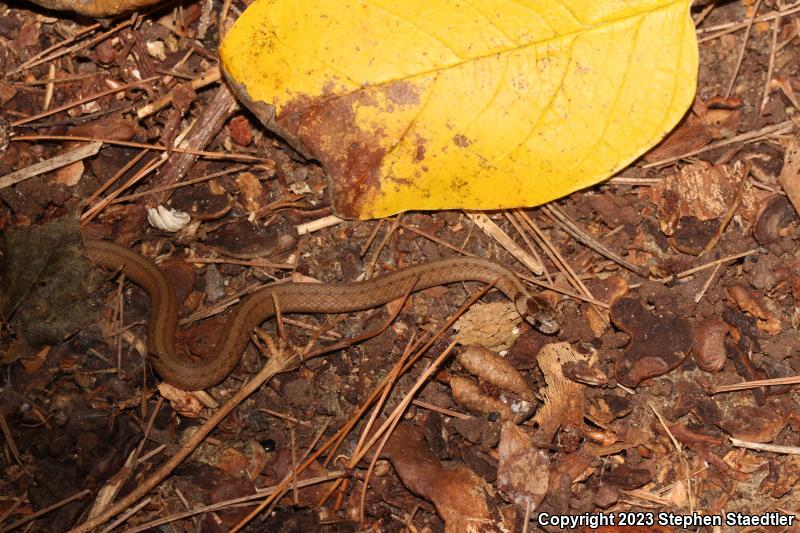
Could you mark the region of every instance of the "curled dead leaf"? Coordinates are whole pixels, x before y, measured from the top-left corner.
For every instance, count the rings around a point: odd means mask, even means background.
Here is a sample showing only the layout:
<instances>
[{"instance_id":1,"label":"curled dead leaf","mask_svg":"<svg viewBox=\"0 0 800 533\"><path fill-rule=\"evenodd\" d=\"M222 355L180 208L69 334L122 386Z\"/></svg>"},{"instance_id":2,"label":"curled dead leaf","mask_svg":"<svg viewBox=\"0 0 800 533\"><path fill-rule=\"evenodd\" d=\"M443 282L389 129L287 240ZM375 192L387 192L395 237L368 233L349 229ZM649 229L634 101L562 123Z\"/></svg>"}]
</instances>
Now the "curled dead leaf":
<instances>
[{"instance_id":1,"label":"curled dead leaf","mask_svg":"<svg viewBox=\"0 0 800 533\"><path fill-rule=\"evenodd\" d=\"M755 442L772 442L788 423L789 414L782 403L775 399L771 399L766 406L757 406L739 405L730 410L725 418L720 424L722 428L736 438L743 440Z\"/></svg>"},{"instance_id":2,"label":"curled dead leaf","mask_svg":"<svg viewBox=\"0 0 800 533\"><path fill-rule=\"evenodd\" d=\"M692 351L695 362L700 369L711 373L721 371L724 367L727 360L727 355L725 347L725 337L729 334L735 333L735 329L720 319L710 318L701 321L696 327Z\"/></svg>"},{"instance_id":3,"label":"curled dead leaf","mask_svg":"<svg viewBox=\"0 0 800 533\"><path fill-rule=\"evenodd\" d=\"M555 343L544 346L539 353L538 358L539 366L543 373L548 386L540 392L544 403L536 413L534 420L539 426L541 437L537 436L537 441L550 443L561 427L583 428L585 386L565 378L561 367L567 363L585 361L585 357L578 353L567 343Z\"/></svg>"},{"instance_id":4,"label":"curled dead leaf","mask_svg":"<svg viewBox=\"0 0 800 533\"><path fill-rule=\"evenodd\" d=\"M431 453L426 444L422 432L410 424L400 424L396 428L381 452L381 457L389 460L403 483L410 491L432 502L445 524L445 532L477 531L482 527L487 531L493 531L495 522L490 513L487 498L489 487L480 477L462 464L443 464Z\"/></svg>"},{"instance_id":5,"label":"curled dead leaf","mask_svg":"<svg viewBox=\"0 0 800 533\"><path fill-rule=\"evenodd\" d=\"M203 405L192 392L183 390L161 381L158 386L159 393L169 401L174 411L189 418L195 418L199 417L203 409Z\"/></svg>"},{"instance_id":6,"label":"curled dead leaf","mask_svg":"<svg viewBox=\"0 0 800 533\"><path fill-rule=\"evenodd\" d=\"M761 294L751 289L743 283L739 282L727 288L731 298L741 310L754 316L759 320L757 324L758 329L774 335L780 332L782 328L780 320L766 305Z\"/></svg>"},{"instance_id":7,"label":"curled dead leaf","mask_svg":"<svg viewBox=\"0 0 800 533\"><path fill-rule=\"evenodd\" d=\"M505 422L502 427L498 451L497 485L506 497L523 509L536 510L547 494L549 479L549 456L545 451L537 448L533 445L531 437L519 427L510 422Z\"/></svg>"},{"instance_id":8,"label":"curled dead leaf","mask_svg":"<svg viewBox=\"0 0 800 533\"><path fill-rule=\"evenodd\" d=\"M713 165L703 162L699 162L684 167L677 173L672 175L650 188L650 201L657 206L662 231L666 235L673 235L677 227L678 220L682 218L693 217L701 221L715 220L725 214L736 198L741 176L740 170L726 165ZM749 220L753 220L756 208L756 196L750 183L745 183L741 195L741 201L737 213Z\"/></svg>"}]
</instances>

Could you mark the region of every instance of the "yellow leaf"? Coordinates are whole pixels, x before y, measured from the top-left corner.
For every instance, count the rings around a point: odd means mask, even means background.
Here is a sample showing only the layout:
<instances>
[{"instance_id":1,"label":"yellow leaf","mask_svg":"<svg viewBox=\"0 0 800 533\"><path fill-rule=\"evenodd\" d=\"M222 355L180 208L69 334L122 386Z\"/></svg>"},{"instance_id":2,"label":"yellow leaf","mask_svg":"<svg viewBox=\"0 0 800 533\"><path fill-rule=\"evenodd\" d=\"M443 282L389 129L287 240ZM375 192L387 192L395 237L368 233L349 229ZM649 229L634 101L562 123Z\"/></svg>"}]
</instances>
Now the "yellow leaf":
<instances>
[{"instance_id":1,"label":"yellow leaf","mask_svg":"<svg viewBox=\"0 0 800 533\"><path fill-rule=\"evenodd\" d=\"M689 12L690 0L316 0L256 0L235 23L219 50L225 72L240 97L268 127L289 141L298 151L321 162L333 180L334 206L339 215L360 218L380 217L406 210L454 208L488 209L538 205L603 180L658 142L682 117L694 97L697 69L697 43Z\"/></svg>"}]
</instances>

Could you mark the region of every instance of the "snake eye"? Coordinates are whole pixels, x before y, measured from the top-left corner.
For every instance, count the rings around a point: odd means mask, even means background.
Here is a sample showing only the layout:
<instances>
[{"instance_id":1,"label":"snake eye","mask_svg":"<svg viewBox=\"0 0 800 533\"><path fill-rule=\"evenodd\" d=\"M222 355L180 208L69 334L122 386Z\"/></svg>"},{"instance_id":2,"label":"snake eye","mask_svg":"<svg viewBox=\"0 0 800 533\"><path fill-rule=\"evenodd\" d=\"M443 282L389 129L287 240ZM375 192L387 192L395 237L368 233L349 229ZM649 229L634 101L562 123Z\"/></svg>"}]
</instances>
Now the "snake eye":
<instances>
[{"instance_id":1,"label":"snake eye","mask_svg":"<svg viewBox=\"0 0 800 533\"><path fill-rule=\"evenodd\" d=\"M553 334L559 331L560 327L557 318L557 314L550 304L543 298L526 295L519 295L515 300L516 307L523 319L543 333L548 334Z\"/></svg>"}]
</instances>

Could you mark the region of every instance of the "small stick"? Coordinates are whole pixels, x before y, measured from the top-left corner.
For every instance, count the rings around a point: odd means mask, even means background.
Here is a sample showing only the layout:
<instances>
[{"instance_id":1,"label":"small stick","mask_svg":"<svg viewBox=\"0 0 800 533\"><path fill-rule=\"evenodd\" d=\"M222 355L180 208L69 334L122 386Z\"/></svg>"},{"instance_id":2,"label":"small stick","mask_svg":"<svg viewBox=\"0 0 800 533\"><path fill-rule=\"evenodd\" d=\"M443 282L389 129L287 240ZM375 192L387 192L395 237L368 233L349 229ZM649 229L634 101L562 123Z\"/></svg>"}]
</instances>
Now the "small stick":
<instances>
[{"instance_id":1,"label":"small stick","mask_svg":"<svg viewBox=\"0 0 800 533\"><path fill-rule=\"evenodd\" d=\"M197 508L184 512L171 515L128 529L125 533L136 533L154 528L158 526L200 514L221 510L238 505L244 504L253 500L261 499L266 495L273 494L277 489L277 487L272 487L261 490L257 493ZM348 475L343 471L332 471L327 474L298 481L298 486L301 488L334 480ZM255 505L254 502L248 505Z\"/></svg>"},{"instance_id":2,"label":"small stick","mask_svg":"<svg viewBox=\"0 0 800 533\"><path fill-rule=\"evenodd\" d=\"M294 265L286 263L275 263L259 258L244 260L221 258L192 257L186 261L193 263L210 264L227 264L260 268L270 268L286 270L286 269L291 270L295 268Z\"/></svg>"},{"instance_id":3,"label":"small stick","mask_svg":"<svg viewBox=\"0 0 800 533\"><path fill-rule=\"evenodd\" d=\"M748 162L744 166L734 198L732 202L721 219L717 230L714 235L709 241L698 256L703 256L714 248L723 234L725 229L741 203L742 195L750 173L752 163Z\"/></svg>"},{"instance_id":4,"label":"small stick","mask_svg":"<svg viewBox=\"0 0 800 533\"><path fill-rule=\"evenodd\" d=\"M101 533L108 533L110 532L119 525L123 523L139 511L151 501L151 497L147 497L123 514L117 519L101 530Z\"/></svg>"},{"instance_id":5,"label":"small stick","mask_svg":"<svg viewBox=\"0 0 800 533\"><path fill-rule=\"evenodd\" d=\"M795 376L748 381L735 384L714 386L708 387L708 391L712 394L752 389L767 386L794 385L800 384L800 375Z\"/></svg>"},{"instance_id":6,"label":"small stick","mask_svg":"<svg viewBox=\"0 0 800 533\"><path fill-rule=\"evenodd\" d=\"M704 284L700 292L696 295L694 299L696 303L699 303L702 298L709 288L711 283L715 277L721 266L721 263L718 263L707 280Z\"/></svg>"},{"instance_id":7,"label":"small stick","mask_svg":"<svg viewBox=\"0 0 800 533\"><path fill-rule=\"evenodd\" d=\"M519 246L498 226L486 215L482 213L476 212L464 211L468 218L485 233L494 239L513 256L527 268L537 275L543 274L544 270L543 265L527 252Z\"/></svg>"},{"instance_id":8,"label":"small stick","mask_svg":"<svg viewBox=\"0 0 800 533\"><path fill-rule=\"evenodd\" d=\"M157 77L152 77L139 81L133 82L79 99L50 110L46 111L12 122L12 127L17 127L69 109L97 99L117 93L126 91L134 87L140 86L158 79Z\"/></svg>"},{"instance_id":9,"label":"small stick","mask_svg":"<svg viewBox=\"0 0 800 533\"><path fill-rule=\"evenodd\" d=\"M773 24L773 28L768 69L763 90L761 102L758 108L758 116L761 117L766 106L770 94L769 90L773 72L776 52L777 48L777 39L782 18L780 11ZM781 2L779 1L779 7L781 7Z\"/></svg>"},{"instance_id":10,"label":"small stick","mask_svg":"<svg viewBox=\"0 0 800 533\"><path fill-rule=\"evenodd\" d=\"M28 166L24 168L8 174L0 178L0 189L6 188L15 184L50 171L63 167L86 158L91 157L97 154L102 144L101 142L94 142L87 145L81 146L61 155Z\"/></svg>"},{"instance_id":11,"label":"small stick","mask_svg":"<svg viewBox=\"0 0 800 533\"><path fill-rule=\"evenodd\" d=\"M262 163L269 161L268 159L262 157L258 157L232 152L215 152L177 146L173 147L168 147L161 145L143 143L85 136L55 135L16 135L9 140L12 141L33 141L35 142L47 140L60 141L82 141L91 142L98 141L104 144L152 150L165 152L169 150L174 153L183 153L214 160L233 160L245 162Z\"/></svg>"},{"instance_id":12,"label":"small stick","mask_svg":"<svg viewBox=\"0 0 800 533\"><path fill-rule=\"evenodd\" d=\"M97 189L92 194L85 202L85 205L90 206L104 192L120 179L126 173L144 157L148 150L141 150L136 156L131 159L110 178ZM82 214L81 219L85 218ZM90 208L92 211L94 208Z\"/></svg>"},{"instance_id":13,"label":"small stick","mask_svg":"<svg viewBox=\"0 0 800 533\"><path fill-rule=\"evenodd\" d=\"M748 132L714 143L709 144L701 148L686 153L681 155L650 163L641 166L640 168L645 169L653 168L662 166L725 146L741 142L752 141L773 134L782 134L792 131L796 124L791 120L787 120L783 122L765 127L755 131Z\"/></svg>"},{"instance_id":14,"label":"small stick","mask_svg":"<svg viewBox=\"0 0 800 533\"><path fill-rule=\"evenodd\" d=\"M15 529L25 524L35 520L44 515L52 511L70 503L75 500L81 499L91 492L87 489L57 502L11 524L0 530L0 533L6 533Z\"/></svg>"},{"instance_id":15,"label":"small stick","mask_svg":"<svg viewBox=\"0 0 800 533\"><path fill-rule=\"evenodd\" d=\"M761 451L794 455L800 455L800 447L795 446L779 445L746 441L738 439L733 437L729 437L732 446Z\"/></svg>"},{"instance_id":16,"label":"small stick","mask_svg":"<svg viewBox=\"0 0 800 533\"><path fill-rule=\"evenodd\" d=\"M292 489L293 503L295 507L299 506L299 497L297 481L298 481L296 445L296 432L294 427L290 427L290 440L291 462Z\"/></svg>"},{"instance_id":17,"label":"small stick","mask_svg":"<svg viewBox=\"0 0 800 533\"><path fill-rule=\"evenodd\" d=\"M157 112L171 104L175 93L171 91L154 102L149 103L138 109L136 113L138 119L142 119ZM217 65L204 73L198 78L191 81L190 85L195 90L203 88L221 80L221 71Z\"/></svg>"},{"instance_id":18,"label":"small stick","mask_svg":"<svg viewBox=\"0 0 800 533\"><path fill-rule=\"evenodd\" d=\"M638 267L611 250L581 228L565 213L556 204L548 204L543 206L543 211L548 214L554 219L561 223L562 228L574 238L580 242L611 261L629 270L643 278L648 277Z\"/></svg>"},{"instance_id":19,"label":"small stick","mask_svg":"<svg viewBox=\"0 0 800 533\"><path fill-rule=\"evenodd\" d=\"M753 10L753 14L748 22L743 40L735 68L725 92L725 97L729 98L731 94L734 84L739 72L742 61L746 51L746 46L749 38L753 23L757 15L758 10L762 0L756 0L756 2Z\"/></svg>"},{"instance_id":20,"label":"small stick","mask_svg":"<svg viewBox=\"0 0 800 533\"><path fill-rule=\"evenodd\" d=\"M716 265L743 258L758 253L762 253L763 249L757 248L744 252L724 257L697 267L692 268L677 274L672 277L657 279L657 281L664 283L672 281L674 279L681 279L692 275L696 273L716 266Z\"/></svg>"},{"instance_id":21,"label":"small stick","mask_svg":"<svg viewBox=\"0 0 800 533\"><path fill-rule=\"evenodd\" d=\"M655 405L650 404L650 408L656 416L672 442L683 465L686 476L686 489L689 500L690 512L694 512L695 505L694 496L692 491L691 480L693 476L690 469L681 445L673 434L660 412L656 409Z\"/></svg>"},{"instance_id":22,"label":"small stick","mask_svg":"<svg viewBox=\"0 0 800 533\"><path fill-rule=\"evenodd\" d=\"M165 479L174 469L193 453L195 449L231 411L276 374L289 367L297 356L293 354L280 353L270 359L258 374L233 395L217 412L213 414L179 450L176 454L141 482L134 490L101 514L85 522L72 530L73 533L87 533L129 508Z\"/></svg>"},{"instance_id":23,"label":"small stick","mask_svg":"<svg viewBox=\"0 0 800 533\"><path fill-rule=\"evenodd\" d=\"M196 178L179 182L171 185L149 189L149 190L116 198L111 204L115 204L129 201L160 192L183 187L210 180L219 177L238 172L250 168L244 165L238 165L233 167Z\"/></svg>"},{"instance_id":24,"label":"small stick","mask_svg":"<svg viewBox=\"0 0 800 533\"><path fill-rule=\"evenodd\" d=\"M325 228L337 225L345 221L344 220L334 215L328 215L328 216L298 225L296 227L299 235L303 235L315 232Z\"/></svg>"},{"instance_id":25,"label":"small stick","mask_svg":"<svg viewBox=\"0 0 800 533\"><path fill-rule=\"evenodd\" d=\"M18 450L9 427L2 413L0 413L0 427L13 457L22 470L31 478L33 478L32 473L25 467Z\"/></svg>"},{"instance_id":26,"label":"small stick","mask_svg":"<svg viewBox=\"0 0 800 533\"><path fill-rule=\"evenodd\" d=\"M411 403L419 407L442 414L449 417L467 420L473 418L472 416L462 413L448 409L440 407L425 401L415 399Z\"/></svg>"},{"instance_id":27,"label":"small stick","mask_svg":"<svg viewBox=\"0 0 800 533\"><path fill-rule=\"evenodd\" d=\"M749 21L744 22L735 22L725 23L697 30L697 35L702 35L710 33L712 35L706 35L698 39L698 43L702 43L719 38L724 35L735 32L748 26ZM800 12L800 2L797 2L781 10L772 12L756 17L755 22L765 22L774 19L779 16L783 17Z\"/></svg>"},{"instance_id":28,"label":"small stick","mask_svg":"<svg viewBox=\"0 0 800 533\"><path fill-rule=\"evenodd\" d=\"M51 104L54 91L54 83L53 81L55 77L55 65L50 63L47 82L45 91L43 104L42 111L47 111Z\"/></svg>"},{"instance_id":29,"label":"small stick","mask_svg":"<svg viewBox=\"0 0 800 533\"><path fill-rule=\"evenodd\" d=\"M398 228L402 217L402 212L393 221L386 233L381 240L372 255L372 257L366 264L364 270L364 279L371 279L374 273L380 254L395 232Z\"/></svg>"}]
</instances>

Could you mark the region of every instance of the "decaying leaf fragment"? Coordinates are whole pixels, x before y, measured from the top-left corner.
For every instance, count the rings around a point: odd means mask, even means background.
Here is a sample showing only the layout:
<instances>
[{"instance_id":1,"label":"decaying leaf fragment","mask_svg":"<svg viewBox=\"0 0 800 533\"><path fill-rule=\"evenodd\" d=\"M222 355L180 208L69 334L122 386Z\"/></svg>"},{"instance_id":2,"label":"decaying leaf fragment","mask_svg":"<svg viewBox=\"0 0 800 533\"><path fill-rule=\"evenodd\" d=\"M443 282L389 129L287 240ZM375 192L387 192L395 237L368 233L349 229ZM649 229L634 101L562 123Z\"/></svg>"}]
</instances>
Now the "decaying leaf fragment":
<instances>
[{"instance_id":1,"label":"decaying leaf fragment","mask_svg":"<svg viewBox=\"0 0 800 533\"><path fill-rule=\"evenodd\" d=\"M488 485L474 472L462 464L442 464L428 449L421 431L409 424L399 424L381 452L381 457L389 460L403 483L410 491L433 502L438 513L444 522L446 532L479 531L497 531L487 501Z\"/></svg>"},{"instance_id":2,"label":"decaying leaf fragment","mask_svg":"<svg viewBox=\"0 0 800 533\"><path fill-rule=\"evenodd\" d=\"M567 363L586 360L567 343L556 343L546 345L540 351L537 359L539 366L544 374L548 387L541 392L544 402L535 415L534 420L539 426L541 433L541 442L550 442L561 427L568 427L579 429L583 427L584 405L584 394L585 386L569 380L563 375L562 366Z\"/></svg>"},{"instance_id":3,"label":"decaying leaf fragment","mask_svg":"<svg viewBox=\"0 0 800 533\"><path fill-rule=\"evenodd\" d=\"M549 484L550 460L546 451L536 448L532 443L532 439L519 427L511 422L505 422L502 427L498 451L498 468L497 479L498 487L505 495L522 509L528 508L532 511L536 509L546 496Z\"/></svg>"},{"instance_id":4,"label":"decaying leaf fragment","mask_svg":"<svg viewBox=\"0 0 800 533\"><path fill-rule=\"evenodd\" d=\"M521 332L519 326L522 320L513 302L504 301L472 305L457 321L453 328L457 331L455 338L462 346L479 345L489 349L498 351L508 349Z\"/></svg>"},{"instance_id":5,"label":"decaying leaf fragment","mask_svg":"<svg viewBox=\"0 0 800 533\"><path fill-rule=\"evenodd\" d=\"M236 22L219 49L224 71L240 99L270 128L306 156L319 160L333 179L334 208L341 216L361 218L380 217L406 210L454 208L488 209L538 205L604 179L654 145L678 122L694 98L697 70L697 43L687 0L619 0L485 3L450 0L361 0L347 4L330 0L299 3L293 0L256 0Z\"/></svg>"},{"instance_id":6,"label":"decaying leaf fragment","mask_svg":"<svg viewBox=\"0 0 800 533\"><path fill-rule=\"evenodd\" d=\"M616 326L630 335L631 339L623 354L618 358L615 366L617 382L629 387L635 387L645 379L662 375L678 367L689 354L693 343L693 327L689 321L665 311L651 314L637 298L625 297L615 301L611 308L611 319Z\"/></svg>"}]
</instances>

